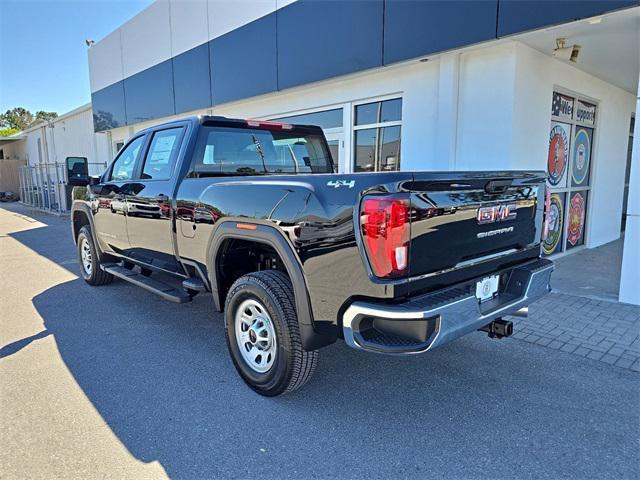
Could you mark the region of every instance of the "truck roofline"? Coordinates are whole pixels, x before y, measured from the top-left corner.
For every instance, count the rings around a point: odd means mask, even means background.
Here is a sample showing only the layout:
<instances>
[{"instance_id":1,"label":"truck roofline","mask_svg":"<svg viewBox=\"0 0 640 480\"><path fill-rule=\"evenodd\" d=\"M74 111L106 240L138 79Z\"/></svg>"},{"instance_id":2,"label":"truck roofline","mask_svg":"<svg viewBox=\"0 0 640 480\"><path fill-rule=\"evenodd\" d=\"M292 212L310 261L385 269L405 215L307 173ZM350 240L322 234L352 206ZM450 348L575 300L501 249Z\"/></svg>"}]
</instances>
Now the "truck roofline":
<instances>
[{"instance_id":1,"label":"truck roofline","mask_svg":"<svg viewBox=\"0 0 640 480\"><path fill-rule=\"evenodd\" d=\"M251 125L250 122L254 122L265 125L280 125L288 127L293 130L297 130L301 129L305 130L309 133L322 134L323 132L320 126L299 124L290 124L283 122L277 122L246 118L239 118L211 115L199 115L197 116L190 116L162 123L144 129L136 133L142 134L147 132L174 125L183 125L186 123L199 126L217 126L226 127L249 128L260 128L260 125Z\"/></svg>"}]
</instances>

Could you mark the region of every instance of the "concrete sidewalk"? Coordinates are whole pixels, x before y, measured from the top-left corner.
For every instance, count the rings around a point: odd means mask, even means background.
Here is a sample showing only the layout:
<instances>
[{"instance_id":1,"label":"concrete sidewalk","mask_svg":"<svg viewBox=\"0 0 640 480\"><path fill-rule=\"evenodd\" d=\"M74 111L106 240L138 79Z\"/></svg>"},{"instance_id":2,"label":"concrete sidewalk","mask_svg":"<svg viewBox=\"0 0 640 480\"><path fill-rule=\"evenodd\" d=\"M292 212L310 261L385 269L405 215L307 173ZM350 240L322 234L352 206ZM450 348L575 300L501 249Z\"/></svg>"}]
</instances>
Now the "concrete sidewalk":
<instances>
[{"instance_id":1,"label":"concrete sidewalk","mask_svg":"<svg viewBox=\"0 0 640 480\"><path fill-rule=\"evenodd\" d=\"M599 300L606 300L610 302L618 302L623 245L623 238L606 244L592 249L586 249L555 259L556 267L553 276L553 290L557 292Z\"/></svg>"}]
</instances>

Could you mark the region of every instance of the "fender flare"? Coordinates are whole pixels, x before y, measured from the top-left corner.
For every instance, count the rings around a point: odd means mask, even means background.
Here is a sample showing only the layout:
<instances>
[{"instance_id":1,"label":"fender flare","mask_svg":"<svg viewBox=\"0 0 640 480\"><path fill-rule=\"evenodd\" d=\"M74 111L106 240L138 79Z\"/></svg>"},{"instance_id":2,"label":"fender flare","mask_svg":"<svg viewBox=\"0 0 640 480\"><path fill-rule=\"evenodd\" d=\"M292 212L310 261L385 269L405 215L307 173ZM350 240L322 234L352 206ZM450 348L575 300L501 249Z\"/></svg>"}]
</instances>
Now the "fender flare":
<instances>
[{"instance_id":1,"label":"fender flare","mask_svg":"<svg viewBox=\"0 0 640 480\"><path fill-rule=\"evenodd\" d=\"M97 234L95 229L93 216L91 210L89 206L83 203L79 203L73 202L70 214L71 221L71 225L72 236L75 244L77 244L77 237L75 233L75 227L74 223L75 216L77 212L81 212L87 216L88 220L92 235L91 235L93 242L95 251L97 252L99 261L105 261L105 255L102 251L97 240Z\"/></svg>"},{"instance_id":2,"label":"fender flare","mask_svg":"<svg viewBox=\"0 0 640 480\"><path fill-rule=\"evenodd\" d=\"M217 262L220 248L225 240L229 239L250 240L271 246L280 257L291 280L294 294L302 345L305 350L314 350L334 342L333 338L322 335L313 330L313 317L305 279L300 262L292 247L288 241L276 227L259 223L248 222L244 219L239 221L224 220L218 225L210 239L207 251L207 270L213 298L216 309L221 312L224 308L224 301L218 288L218 273ZM249 224L256 227L252 230L236 228L237 223Z\"/></svg>"}]
</instances>

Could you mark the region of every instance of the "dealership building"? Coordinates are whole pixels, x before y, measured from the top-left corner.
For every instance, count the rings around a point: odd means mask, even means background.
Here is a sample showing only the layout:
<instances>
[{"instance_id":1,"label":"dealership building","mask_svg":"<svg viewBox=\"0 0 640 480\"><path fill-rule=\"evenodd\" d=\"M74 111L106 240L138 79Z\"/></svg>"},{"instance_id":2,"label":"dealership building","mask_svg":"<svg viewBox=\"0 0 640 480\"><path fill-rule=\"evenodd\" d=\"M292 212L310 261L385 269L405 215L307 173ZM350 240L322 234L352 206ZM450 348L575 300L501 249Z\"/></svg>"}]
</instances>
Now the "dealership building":
<instances>
[{"instance_id":1,"label":"dealership building","mask_svg":"<svg viewBox=\"0 0 640 480\"><path fill-rule=\"evenodd\" d=\"M552 195L550 232L544 244L544 253L555 257L614 241L625 231L620 300L640 304L640 163L632 150L640 66L640 2L636 0L584 1L541 1L269 0L159 0L88 49L94 131L100 146L91 162L99 163L114 155L135 132L154 124L191 115L209 114L321 125L340 173L400 170L497 170L524 169L547 170Z\"/></svg>"}]
</instances>

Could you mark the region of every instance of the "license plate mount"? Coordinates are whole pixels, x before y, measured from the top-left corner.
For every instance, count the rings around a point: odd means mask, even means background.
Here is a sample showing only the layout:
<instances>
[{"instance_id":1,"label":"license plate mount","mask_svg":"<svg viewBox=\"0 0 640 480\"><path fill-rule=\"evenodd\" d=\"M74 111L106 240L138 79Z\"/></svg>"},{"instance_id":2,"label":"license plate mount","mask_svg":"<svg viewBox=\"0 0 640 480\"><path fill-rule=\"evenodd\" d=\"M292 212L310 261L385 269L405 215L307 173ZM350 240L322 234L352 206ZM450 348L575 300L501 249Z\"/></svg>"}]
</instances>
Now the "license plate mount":
<instances>
[{"instance_id":1,"label":"license plate mount","mask_svg":"<svg viewBox=\"0 0 640 480\"><path fill-rule=\"evenodd\" d=\"M499 281L499 275L495 275L486 277L476 283L476 297L480 303L493 299L496 294L497 294Z\"/></svg>"}]
</instances>

